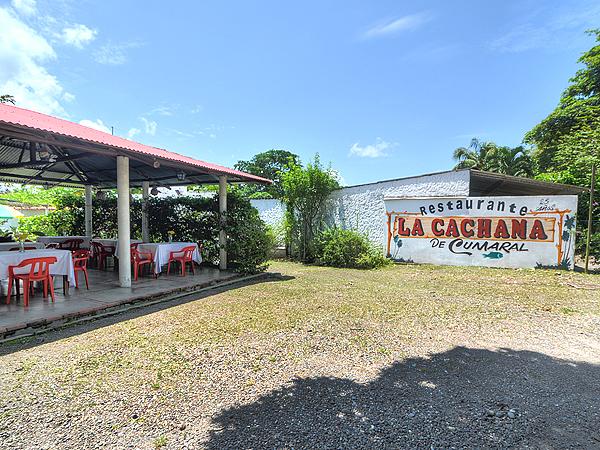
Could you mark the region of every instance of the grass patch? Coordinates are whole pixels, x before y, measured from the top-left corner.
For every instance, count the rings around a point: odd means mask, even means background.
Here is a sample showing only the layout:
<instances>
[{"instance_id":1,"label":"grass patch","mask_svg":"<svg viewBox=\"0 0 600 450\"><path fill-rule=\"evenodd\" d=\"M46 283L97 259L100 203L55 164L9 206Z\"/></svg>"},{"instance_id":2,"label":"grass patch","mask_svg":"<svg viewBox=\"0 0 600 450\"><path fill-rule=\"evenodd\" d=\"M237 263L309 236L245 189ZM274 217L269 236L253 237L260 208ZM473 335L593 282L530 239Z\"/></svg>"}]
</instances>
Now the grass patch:
<instances>
[{"instance_id":1,"label":"grass patch","mask_svg":"<svg viewBox=\"0 0 600 450\"><path fill-rule=\"evenodd\" d=\"M173 389L190 377L199 382L203 379L202 361L213 350L225 355L237 350L243 338L263 339L269 346L244 363L252 376L267 373L286 360L299 360L316 355L332 341L348 352L372 355L384 359L404 352L399 343L417 342L424 332L434 330L441 336L450 329L474 329L507 320L507 330L511 320L532 315L559 316L600 315L598 291L573 287L594 283L594 275L546 270L519 270L432 266L426 265L401 265L370 271L309 266L286 262L275 262L271 268L289 277L286 281L265 282L228 291L64 339L10 354L1 358L4 369L0 374L0 384L11 387L0 392L0 403L11 398L26 398L28 392L45 392L64 399L122 390L156 393L160 395ZM219 367L227 372L228 359Z\"/></svg>"}]
</instances>

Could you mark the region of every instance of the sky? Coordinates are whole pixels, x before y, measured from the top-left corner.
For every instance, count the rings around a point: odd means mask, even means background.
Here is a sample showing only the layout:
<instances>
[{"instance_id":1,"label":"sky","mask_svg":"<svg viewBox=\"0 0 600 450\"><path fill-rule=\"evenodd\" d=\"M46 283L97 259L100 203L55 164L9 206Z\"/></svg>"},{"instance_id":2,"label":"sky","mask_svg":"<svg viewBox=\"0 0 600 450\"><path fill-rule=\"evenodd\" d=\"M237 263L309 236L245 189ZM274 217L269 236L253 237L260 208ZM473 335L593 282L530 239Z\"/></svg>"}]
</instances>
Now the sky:
<instances>
[{"instance_id":1,"label":"sky","mask_svg":"<svg viewBox=\"0 0 600 450\"><path fill-rule=\"evenodd\" d=\"M387 1L187 1L0 0L0 94L13 94L19 106L108 131L127 138L226 166L272 148L290 150L307 162L318 152L321 160L338 171L344 184L350 185L452 169L452 151L459 146L467 146L473 137L510 146L520 145L524 134L553 110L569 79L579 67L576 60L595 43L585 30L600 26L600 2L587 0Z\"/></svg>"}]
</instances>

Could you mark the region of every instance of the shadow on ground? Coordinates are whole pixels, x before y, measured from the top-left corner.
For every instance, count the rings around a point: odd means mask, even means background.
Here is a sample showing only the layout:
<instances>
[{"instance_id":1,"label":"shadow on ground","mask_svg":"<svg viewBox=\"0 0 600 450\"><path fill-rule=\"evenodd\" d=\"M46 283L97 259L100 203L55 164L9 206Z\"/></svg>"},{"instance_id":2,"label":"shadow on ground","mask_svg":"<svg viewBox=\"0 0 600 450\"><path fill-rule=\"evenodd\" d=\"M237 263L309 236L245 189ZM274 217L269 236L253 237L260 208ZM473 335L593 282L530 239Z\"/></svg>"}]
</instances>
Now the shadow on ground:
<instances>
[{"instance_id":1,"label":"shadow on ground","mask_svg":"<svg viewBox=\"0 0 600 450\"><path fill-rule=\"evenodd\" d=\"M146 305L142 302L138 303L139 309L115 311L115 314L107 317L99 318L90 315L87 321L70 324L65 324L63 327L46 331L37 335L3 343L0 342L0 356L34 347L38 345L56 341L128 320L161 311L175 306L194 301L229 291L257 284L262 284L272 282L286 282L294 279L294 277L277 273L271 273L267 276L248 280L237 281L223 286L215 285L215 287L197 292L191 292L172 300L167 299L159 303Z\"/></svg>"},{"instance_id":2,"label":"shadow on ground","mask_svg":"<svg viewBox=\"0 0 600 450\"><path fill-rule=\"evenodd\" d=\"M248 405L227 409L214 419L208 447L213 449L234 448L420 448L600 448L600 367L592 364L558 360L540 353L505 349L494 351L457 347L449 351L426 358L408 359L394 364L381 372L379 377L366 384L338 378L299 378L288 387L273 392Z\"/></svg>"}]
</instances>

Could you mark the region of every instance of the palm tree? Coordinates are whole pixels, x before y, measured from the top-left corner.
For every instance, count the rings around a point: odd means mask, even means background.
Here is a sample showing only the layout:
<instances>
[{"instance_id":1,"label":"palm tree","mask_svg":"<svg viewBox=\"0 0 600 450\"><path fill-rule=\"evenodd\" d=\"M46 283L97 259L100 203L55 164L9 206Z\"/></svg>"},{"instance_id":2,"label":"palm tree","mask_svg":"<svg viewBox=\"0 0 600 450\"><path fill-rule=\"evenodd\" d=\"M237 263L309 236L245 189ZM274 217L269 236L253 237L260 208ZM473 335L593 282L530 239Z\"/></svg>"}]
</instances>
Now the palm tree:
<instances>
[{"instance_id":1,"label":"palm tree","mask_svg":"<svg viewBox=\"0 0 600 450\"><path fill-rule=\"evenodd\" d=\"M505 146L499 146L492 142L483 142L473 138L468 148L460 147L454 150L453 157L457 162L455 169L469 168L473 169L496 172L509 175L529 177L533 176L533 161L529 149L522 146L512 148Z\"/></svg>"},{"instance_id":2,"label":"palm tree","mask_svg":"<svg viewBox=\"0 0 600 450\"><path fill-rule=\"evenodd\" d=\"M0 103L10 103L14 105L15 104L15 100L13 96L12 95L4 94L5 95L0 95Z\"/></svg>"},{"instance_id":3,"label":"palm tree","mask_svg":"<svg viewBox=\"0 0 600 450\"><path fill-rule=\"evenodd\" d=\"M489 143L479 141L477 138L473 138L468 147L460 147L454 150L453 157L457 162L455 169L460 169L469 168L481 170L488 170L489 161L488 163L490 146L495 144Z\"/></svg>"},{"instance_id":4,"label":"palm tree","mask_svg":"<svg viewBox=\"0 0 600 450\"><path fill-rule=\"evenodd\" d=\"M533 177L533 161L529 149L522 146L512 148L505 146L500 147L496 147L491 151L487 170L514 176L529 177Z\"/></svg>"}]
</instances>

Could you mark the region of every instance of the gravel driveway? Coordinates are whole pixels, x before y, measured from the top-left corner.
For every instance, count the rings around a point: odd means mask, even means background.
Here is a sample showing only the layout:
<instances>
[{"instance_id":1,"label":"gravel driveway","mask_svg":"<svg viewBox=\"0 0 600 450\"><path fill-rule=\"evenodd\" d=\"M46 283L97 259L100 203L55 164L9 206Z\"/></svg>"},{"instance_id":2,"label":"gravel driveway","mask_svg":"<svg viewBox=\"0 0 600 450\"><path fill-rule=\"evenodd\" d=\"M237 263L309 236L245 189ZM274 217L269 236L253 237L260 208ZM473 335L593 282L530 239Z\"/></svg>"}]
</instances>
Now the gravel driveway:
<instances>
[{"instance_id":1,"label":"gravel driveway","mask_svg":"<svg viewBox=\"0 0 600 450\"><path fill-rule=\"evenodd\" d=\"M0 346L0 447L14 449L149 448L544 448L600 448L600 277L561 272L418 266L399 266L371 272L310 267L278 262L271 268L285 275L280 279L224 291L211 296L172 303L56 331L31 340Z\"/></svg>"}]
</instances>

